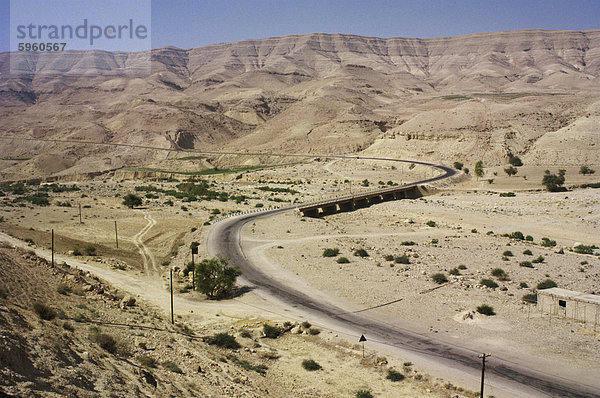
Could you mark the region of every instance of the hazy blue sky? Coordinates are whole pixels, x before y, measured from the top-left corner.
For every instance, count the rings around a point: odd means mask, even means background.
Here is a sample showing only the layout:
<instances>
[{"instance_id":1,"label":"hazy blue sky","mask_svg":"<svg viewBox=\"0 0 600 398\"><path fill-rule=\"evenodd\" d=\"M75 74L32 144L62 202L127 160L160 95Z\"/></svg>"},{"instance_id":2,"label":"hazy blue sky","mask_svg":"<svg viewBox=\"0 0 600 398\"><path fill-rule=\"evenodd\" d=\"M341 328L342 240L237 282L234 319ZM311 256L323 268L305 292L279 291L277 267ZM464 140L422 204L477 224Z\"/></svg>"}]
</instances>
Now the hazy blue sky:
<instances>
[{"instance_id":1,"label":"hazy blue sky","mask_svg":"<svg viewBox=\"0 0 600 398\"><path fill-rule=\"evenodd\" d=\"M418 37L423 38L460 35L471 33L534 28L567 30L600 29L600 0L463 0L425 0L421 1L391 0L312 0L302 1L280 0L213 1L189 0L152 0L152 48L173 45L184 49L214 43L314 32L343 33L382 37ZM8 51L9 23L9 0L0 0L0 51ZM57 19L64 10L56 9L56 16L48 15L49 20ZM66 4L77 0L65 0ZM28 0L14 0L22 3Z\"/></svg>"}]
</instances>

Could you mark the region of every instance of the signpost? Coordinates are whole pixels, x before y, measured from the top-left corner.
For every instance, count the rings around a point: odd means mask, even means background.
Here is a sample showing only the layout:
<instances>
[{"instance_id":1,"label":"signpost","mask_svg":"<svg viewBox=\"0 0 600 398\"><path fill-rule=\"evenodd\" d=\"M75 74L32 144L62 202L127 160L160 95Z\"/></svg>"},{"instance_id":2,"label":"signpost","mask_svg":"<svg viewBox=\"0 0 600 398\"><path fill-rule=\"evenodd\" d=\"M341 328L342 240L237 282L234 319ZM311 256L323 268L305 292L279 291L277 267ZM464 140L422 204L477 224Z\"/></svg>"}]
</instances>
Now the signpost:
<instances>
[{"instance_id":1,"label":"signpost","mask_svg":"<svg viewBox=\"0 0 600 398\"><path fill-rule=\"evenodd\" d=\"M365 348L364 344L367 340L363 333L360 337L358 341L362 343L362 349L363 347L362 354L362 358L366 357L365 356Z\"/></svg>"},{"instance_id":2,"label":"signpost","mask_svg":"<svg viewBox=\"0 0 600 398\"><path fill-rule=\"evenodd\" d=\"M195 246L191 248L192 262L192 288L195 292L195 271L194 258L194 254L198 254L198 248L199 247Z\"/></svg>"},{"instance_id":3,"label":"signpost","mask_svg":"<svg viewBox=\"0 0 600 398\"><path fill-rule=\"evenodd\" d=\"M485 370L485 366L486 358L490 356L490 354L483 353L478 357L481 358L482 358L482 371L481 378L480 397L483 398L484 396L484 382Z\"/></svg>"}]
</instances>

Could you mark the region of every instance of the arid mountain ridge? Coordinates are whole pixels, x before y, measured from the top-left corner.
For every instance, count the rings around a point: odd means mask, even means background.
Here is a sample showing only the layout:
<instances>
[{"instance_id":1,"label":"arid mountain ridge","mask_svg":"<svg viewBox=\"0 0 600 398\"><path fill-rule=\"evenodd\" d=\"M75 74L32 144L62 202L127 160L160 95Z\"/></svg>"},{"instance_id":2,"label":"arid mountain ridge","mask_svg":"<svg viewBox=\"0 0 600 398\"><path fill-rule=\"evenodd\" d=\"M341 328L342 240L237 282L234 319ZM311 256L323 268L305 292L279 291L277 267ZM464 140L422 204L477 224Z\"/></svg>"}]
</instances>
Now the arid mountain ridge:
<instances>
[{"instance_id":1,"label":"arid mountain ridge","mask_svg":"<svg viewBox=\"0 0 600 398\"><path fill-rule=\"evenodd\" d=\"M253 150L285 152L342 153L363 150L376 142L382 152L441 160L485 157L488 163L502 163L509 152L531 157L531 163L541 164L549 156L565 162L598 162L597 150L576 154L556 154L573 139L591 149L598 142L597 133L579 125L595 119L600 70L600 30L574 31L523 30L431 39L397 38L386 39L338 34L307 34L212 45L185 50L167 46L147 53L113 53L101 51L69 51L65 54L16 54L23 75L9 75L9 53L0 54L0 135L11 136L146 144L168 148ZM164 162L167 153L61 144L35 144L2 140L12 158L31 158L3 166L5 174L65 174L116 169L124 166ZM376 140L405 136L404 144L383 145ZM150 56L152 61L150 74L134 74ZM571 133L562 137L550 135L571 127Z\"/></svg>"}]
</instances>

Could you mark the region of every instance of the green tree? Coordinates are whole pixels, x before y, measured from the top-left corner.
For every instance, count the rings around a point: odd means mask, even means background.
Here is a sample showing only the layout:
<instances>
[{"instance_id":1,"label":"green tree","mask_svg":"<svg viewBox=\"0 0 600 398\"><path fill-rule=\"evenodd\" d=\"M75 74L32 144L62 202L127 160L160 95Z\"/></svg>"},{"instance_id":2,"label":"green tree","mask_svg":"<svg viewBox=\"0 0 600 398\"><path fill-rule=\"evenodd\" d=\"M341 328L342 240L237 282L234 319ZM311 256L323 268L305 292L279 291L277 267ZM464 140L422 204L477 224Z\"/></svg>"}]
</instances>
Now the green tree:
<instances>
[{"instance_id":1,"label":"green tree","mask_svg":"<svg viewBox=\"0 0 600 398\"><path fill-rule=\"evenodd\" d=\"M562 169L558 171L558 175L554 174L551 174L549 170L546 170L543 178L542 183L548 191L553 192L558 192L566 190L563 186L565 182L565 176L566 170Z\"/></svg>"},{"instance_id":2,"label":"green tree","mask_svg":"<svg viewBox=\"0 0 600 398\"><path fill-rule=\"evenodd\" d=\"M140 206L142 203L142 199L138 196L132 193L128 193L124 198L122 204L130 208L134 208L136 206Z\"/></svg>"},{"instance_id":3,"label":"green tree","mask_svg":"<svg viewBox=\"0 0 600 398\"><path fill-rule=\"evenodd\" d=\"M475 165L474 169L474 173L478 179L484 175L484 168L483 163L480 159Z\"/></svg>"},{"instance_id":4,"label":"green tree","mask_svg":"<svg viewBox=\"0 0 600 398\"><path fill-rule=\"evenodd\" d=\"M520 158L511 154L509 154L509 163L513 166L519 167L523 165L523 164Z\"/></svg>"},{"instance_id":5,"label":"green tree","mask_svg":"<svg viewBox=\"0 0 600 398\"><path fill-rule=\"evenodd\" d=\"M228 267L228 260L220 256L209 259L205 259L196 265L195 274L196 290L206 295L210 298L220 298L230 292L238 276L241 275L241 270L237 267Z\"/></svg>"},{"instance_id":6,"label":"green tree","mask_svg":"<svg viewBox=\"0 0 600 398\"><path fill-rule=\"evenodd\" d=\"M582 165L580 168L579 173L585 175L590 175L595 173L595 170L594 170L590 168L586 165Z\"/></svg>"},{"instance_id":7,"label":"green tree","mask_svg":"<svg viewBox=\"0 0 600 398\"><path fill-rule=\"evenodd\" d=\"M510 167L504 169L505 172L509 177L513 175L516 175L518 171L515 167L512 166L508 166Z\"/></svg>"},{"instance_id":8,"label":"green tree","mask_svg":"<svg viewBox=\"0 0 600 398\"><path fill-rule=\"evenodd\" d=\"M463 163L461 162L457 161L453 163L453 167L458 170L461 170L463 167Z\"/></svg>"}]
</instances>

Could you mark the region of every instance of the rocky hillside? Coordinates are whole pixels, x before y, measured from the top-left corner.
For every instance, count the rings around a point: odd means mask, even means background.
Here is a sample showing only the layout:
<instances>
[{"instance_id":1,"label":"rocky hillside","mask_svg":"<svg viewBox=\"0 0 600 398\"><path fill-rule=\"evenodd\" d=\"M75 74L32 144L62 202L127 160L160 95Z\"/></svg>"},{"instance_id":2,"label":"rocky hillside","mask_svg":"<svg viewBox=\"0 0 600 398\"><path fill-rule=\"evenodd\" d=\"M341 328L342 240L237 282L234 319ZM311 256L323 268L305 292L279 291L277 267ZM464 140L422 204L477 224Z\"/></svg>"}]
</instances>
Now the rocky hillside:
<instances>
[{"instance_id":1,"label":"rocky hillside","mask_svg":"<svg viewBox=\"0 0 600 398\"><path fill-rule=\"evenodd\" d=\"M528 30L432 39L392 38L388 39L334 34L309 34L211 45L187 50L170 47L154 50L150 53L68 52L64 54L12 54L23 75L9 75L9 53L0 54L0 135L20 138L74 140L142 145L176 149L221 149L325 153L353 152L363 150L389 132L427 142L406 149L416 157L444 160L458 156L481 157L488 163L502 163L510 151L543 165L548 156L570 163L582 161L577 153L559 154L557 144L599 144L597 131L588 132L585 119L595 118L600 81L600 31L552 31ZM73 174L162 161L175 155L136 148L2 140L2 146L12 155L1 164L5 175ZM152 70L149 74L135 74L141 61L151 58ZM448 140L452 149L449 154L438 142ZM585 154L593 164L598 156Z\"/></svg>"}]
</instances>

